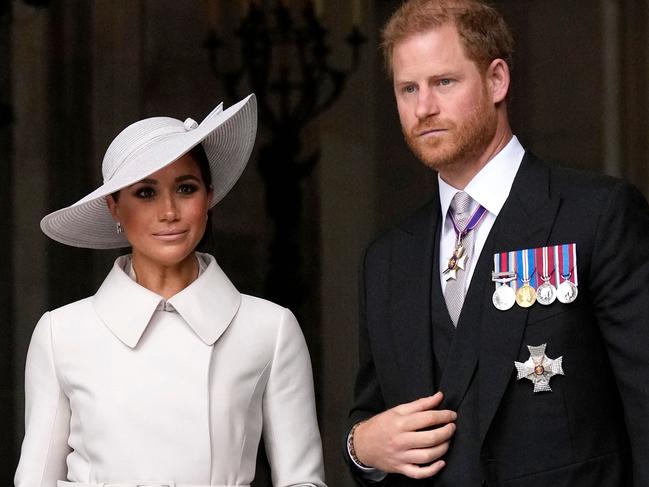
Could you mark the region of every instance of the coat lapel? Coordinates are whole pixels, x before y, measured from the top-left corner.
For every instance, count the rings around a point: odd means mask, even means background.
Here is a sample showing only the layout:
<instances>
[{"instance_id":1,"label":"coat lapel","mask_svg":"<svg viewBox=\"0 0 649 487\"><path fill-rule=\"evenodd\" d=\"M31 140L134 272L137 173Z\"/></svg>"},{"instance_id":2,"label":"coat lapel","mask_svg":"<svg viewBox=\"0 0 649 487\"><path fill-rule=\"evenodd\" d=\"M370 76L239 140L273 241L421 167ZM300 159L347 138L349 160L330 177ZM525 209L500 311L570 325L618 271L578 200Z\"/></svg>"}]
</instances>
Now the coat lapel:
<instances>
[{"instance_id":1,"label":"coat lapel","mask_svg":"<svg viewBox=\"0 0 649 487\"><path fill-rule=\"evenodd\" d=\"M485 252L489 246L487 241L478 261L466 295L461 313L440 384L440 389L445 395L443 407L451 409L458 410L463 399L471 383L478 361L479 327L480 318L483 311L484 301L481 297L485 292L485 282L491 282L490 252Z\"/></svg>"},{"instance_id":2,"label":"coat lapel","mask_svg":"<svg viewBox=\"0 0 649 487\"><path fill-rule=\"evenodd\" d=\"M430 304L434 238L440 217L439 198L437 195L431 203L421 210L398 229L393 242L390 273L390 324L391 342L395 344L395 365L398 369L401 382L396 390L406 395L398 399L404 402L434 393L434 378L431 333Z\"/></svg>"},{"instance_id":3,"label":"coat lapel","mask_svg":"<svg viewBox=\"0 0 649 487\"><path fill-rule=\"evenodd\" d=\"M491 269L494 253L546 246L559 206L559 196L551 195L549 168L529 153L525 155L515 179L509 196L496 221L481 255L481 275L472 277L472 288L477 276L481 281L481 291L482 297L471 295L471 301L482 303L482 315L480 319L480 342L478 375L480 406L480 439L482 443L507 386L513 377L514 362L518 357L529 308L525 309L516 305L511 309L503 312L496 309L491 303L491 297L494 290L489 273Z\"/></svg>"}]
</instances>

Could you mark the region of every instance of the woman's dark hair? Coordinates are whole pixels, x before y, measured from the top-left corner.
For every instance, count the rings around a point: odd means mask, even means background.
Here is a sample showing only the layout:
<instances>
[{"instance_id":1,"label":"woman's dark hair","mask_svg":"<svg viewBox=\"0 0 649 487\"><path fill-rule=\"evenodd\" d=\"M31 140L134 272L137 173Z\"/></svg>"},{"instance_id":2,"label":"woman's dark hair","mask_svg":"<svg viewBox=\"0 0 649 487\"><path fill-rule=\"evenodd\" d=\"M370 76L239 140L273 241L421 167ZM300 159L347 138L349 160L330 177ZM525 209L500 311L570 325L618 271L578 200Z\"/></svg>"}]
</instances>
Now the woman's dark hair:
<instances>
[{"instance_id":1,"label":"woman's dark hair","mask_svg":"<svg viewBox=\"0 0 649 487\"><path fill-rule=\"evenodd\" d=\"M212 181L209 160L203 146L199 143L188 152L186 154L190 155L198 165L202 180L205 186L208 190L212 188ZM210 253L213 246L213 233L211 219L212 212L209 208L207 222L204 235L196 246L197 251ZM118 201L120 192L119 190L111 194L111 195L116 202Z\"/></svg>"},{"instance_id":2,"label":"woman's dark hair","mask_svg":"<svg viewBox=\"0 0 649 487\"><path fill-rule=\"evenodd\" d=\"M194 158L198 165L201 173L201 177L207 189L209 189L212 185L211 173L209 161L206 153L201 143L199 143L187 153Z\"/></svg>"},{"instance_id":3,"label":"woman's dark hair","mask_svg":"<svg viewBox=\"0 0 649 487\"><path fill-rule=\"evenodd\" d=\"M209 160L203 146L200 143L188 152L198 164L202 179L205 186L208 190L212 188L212 181ZM213 237L212 220L212 213L211 209L208 209L206 226L203 236L196 246L196 250L200 252L212 253L214 241Z\"/></svg>"}]
</instances>

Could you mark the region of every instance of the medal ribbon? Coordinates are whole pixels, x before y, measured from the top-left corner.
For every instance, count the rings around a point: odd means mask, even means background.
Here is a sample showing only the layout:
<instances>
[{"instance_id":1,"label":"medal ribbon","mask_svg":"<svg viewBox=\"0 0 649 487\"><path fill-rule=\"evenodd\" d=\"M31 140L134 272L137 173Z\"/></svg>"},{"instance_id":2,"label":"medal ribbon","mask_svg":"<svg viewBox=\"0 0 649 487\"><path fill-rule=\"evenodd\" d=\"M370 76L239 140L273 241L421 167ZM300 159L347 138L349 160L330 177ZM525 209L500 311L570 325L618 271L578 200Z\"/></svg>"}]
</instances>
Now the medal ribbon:
<instances>
[{"instance_id":1,"label":"medal ribbon","mask_svg":"<svg viewBox=\"0 0 649 487\"><path fill-rule=\"evenodd\" d=\"M551 246L552 247L542 247L535 249L535 256L537 265L542 262L542 269L539 269L539 276L542 282L550 282L555 271L554 251L555 247Z\"/></svg>"},{"instance_id":2,"label":"medal ribbon","mask_svg":"<svg viewBox=\"0 0 649 487\"><path fill-rule=\"evenodd\" d=\"M499 274L501 270L500 261L501 255L503 254L494 254L494 274ZM498 289L498 287L503 284L502 283L498 281L494 280L495 282L495 288Z\"/></svg>"},{"instance_id":3,"label":"medal ribbon","mask_svg":"<svg viewBox=\"0 0 649 487\"><path fill-rule=\"evenodd\" d=\"M555 258L555 261L561 261L561 269L560 276L564 281L568 280L573 282L577 286L578 284L576 258L576 243L555 246L555 254L561 254ZM562 281L558 280L559 284Z\"/></svg>"},{"instance_id":4,"label":"medal ribbon","mask_svg":"<svg viewBox=\"0 0 649 487\"><path fill-rule=\"evenodd\" d=\"M576 244L572 243L507 252L502 252L494 255L494 275L493 279L496 289L504 284L509 285L515 291L526 283L535 289L544 282L550 282L557 288L564 281L569 280L577 287L578 283L576 255ZM517 277L510 281L504 276L509 273ZM478 223L481 217L476 218ZM477 226L477 222L473 227Z\"/></svg>"},{"instance_id":5,"label":"medal ribbon","mask_svg":"<svg viewBox=\"0 0 649 487\"><path fill-rule=\"evenodd\" d=\"M571 278L574 284L578 287L578 281L576 255L576 243L572 243L569 247L570 254L571 268Z\"/></svg>"},{"instance_id":6,"label":"medal ribbon","mask_svg":"<svg viewBox=\"0 0 649 487\"><path fill-rule=\"evenodd\" d=\"M561 268L559 263L560 257L560 247L562 247L558 245L552 246L553 250L554 257L553 259L556 272L554 278L554 284L557 289L561 282Z\"/></svg>"},{"instance_id":7,"label":"medal ribbon","mask_svg":"<svg viewBox=\"0 0 649 487\"><path fill-rule=\"evenodd\" d=\"M460 242L462 238L471 231L477 227L486 213L486 209L480 204L474 212L469 221L464 229L460 229L457 225L453 216L452 212L449 212L450 219L454 228L456 234Z\"/></svg>"},{"instance_id":8,"label":"medal ribbon","mask_svg":"<svg viewBox=\"0 0 649 487\"><path fill-rule=\"evenodd\" d=\"M516 277L515 271L509 271L509 254L505 252L494 254L494 271L492 274L492 280L495 284L496 289L503 285L516 284L511 281L515 281Z\"/></svg>"},{"instance_id":9,"label":"medal ribbon","mask_svg":"<svg viewBox=\"0 0 649 487\"><path fill-rule=\"evenodd\" d=\"M518 277L520 274L520 268L517 264L517 251L513 251L508 253L509 265L509 269L515 273ZM518 278L512 281L512 288L515 292L518 288Z\"/></svg>"},{"instance_id":10,"label":"medal ribbon","mask_svg":"<svg viewBox=\"0 0 649 487\"><path fill-rule=\"evenodd\" d=\"M535 268L534 270L535 260L534 249L526 249L522 250L516 251L518 268L523 272L518 272L518 281L521 287L527 283L527 284L536 289ZM530 273L530 263L533 269Z\"/></svg>"}]
</instances>

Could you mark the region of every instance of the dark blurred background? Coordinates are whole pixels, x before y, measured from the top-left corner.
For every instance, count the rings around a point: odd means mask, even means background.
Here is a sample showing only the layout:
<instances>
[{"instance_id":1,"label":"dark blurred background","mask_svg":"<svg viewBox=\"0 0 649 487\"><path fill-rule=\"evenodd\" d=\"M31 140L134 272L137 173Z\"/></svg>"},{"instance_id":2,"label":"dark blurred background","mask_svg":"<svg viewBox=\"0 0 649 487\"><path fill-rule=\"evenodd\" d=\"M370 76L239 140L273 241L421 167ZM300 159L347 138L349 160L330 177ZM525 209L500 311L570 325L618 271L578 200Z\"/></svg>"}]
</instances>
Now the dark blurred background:
<instances>
[{"instance_id":1,"label":"dark blurred background","mask_svg":"<svg viewBox=\"0 0 649 487\"><path fill-rule=\"evenodd\" d=\"M248 0L4 0L0 5L0 216L2 223L0 291L0 422L0 484L11 485L23 431L23 367L32 327L44 311L93 293L107 272L116 253L66 248L43 237L37 224L43 215L79 199L100 184L102 155L113 137L129 123L148 116L163 115L200 120L220 101L230 104L254 89L266 105L254 154L240 182L217 208L213 216L215 257L242 292L268 297L292 308L300 319L313 358L321 431L323 435L328 484L333 487L352 486L339 453L355 368L358 261L370 239L429 198L433 174L418 163L403 144L390 85L383 72L377 46L378 29L400 2L395 0L323 0L314 2L316 21L297 21L308 0L284 0L279 24L287 35L265 38L260 16L253 24L242 21L248 14ZM513 127L525 147L552 161L627 178L649 195L649 89L648 0L503 0L493 2L509 20L517 40L511 104ZM275 23L271 8L278 2L257 0L258 14ZM260 459L259 487L271 484ZM308 46L309 63L295 53ZM274 66L266 74L257 56Z\"/></svg>"}]
</instances>

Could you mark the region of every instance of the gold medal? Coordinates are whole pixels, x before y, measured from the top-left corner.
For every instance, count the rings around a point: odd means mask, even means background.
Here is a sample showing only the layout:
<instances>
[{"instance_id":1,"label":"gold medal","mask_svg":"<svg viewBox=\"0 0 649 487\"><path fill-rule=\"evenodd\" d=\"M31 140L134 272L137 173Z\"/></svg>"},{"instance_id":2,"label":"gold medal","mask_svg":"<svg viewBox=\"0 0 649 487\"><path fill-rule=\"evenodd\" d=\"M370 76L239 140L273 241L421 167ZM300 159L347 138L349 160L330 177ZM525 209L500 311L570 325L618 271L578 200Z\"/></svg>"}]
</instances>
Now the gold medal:
<instances>
[{"instance_id":1,"label":"gold medal","mask_svg":"<svg viewBox=\"0 0 649 487\"><path fill-rule=\"evenodd\" d=\"M536 300L536 291L527 282L516 291L516 303L523 308L527 308L532 306Z\"/></svg>"},{"instance_id":2,"label":"gold medal","mask_svg":"<svg viewBox=\"0 0 649 487\"><path fill-rule=\"evenodd\" d=\"M534 254L531 250L527 249L518 251L522 265L522 273L518 275L522 284L516 291L516 301L519 306L523 308L530 308L536 301L536 290L530 284L531 280L535 273L535 269L530 270L530 264L534 267Z\"/></svg>"}]
</instances>

